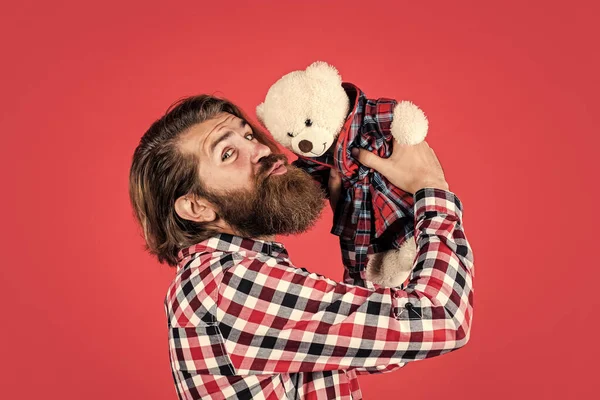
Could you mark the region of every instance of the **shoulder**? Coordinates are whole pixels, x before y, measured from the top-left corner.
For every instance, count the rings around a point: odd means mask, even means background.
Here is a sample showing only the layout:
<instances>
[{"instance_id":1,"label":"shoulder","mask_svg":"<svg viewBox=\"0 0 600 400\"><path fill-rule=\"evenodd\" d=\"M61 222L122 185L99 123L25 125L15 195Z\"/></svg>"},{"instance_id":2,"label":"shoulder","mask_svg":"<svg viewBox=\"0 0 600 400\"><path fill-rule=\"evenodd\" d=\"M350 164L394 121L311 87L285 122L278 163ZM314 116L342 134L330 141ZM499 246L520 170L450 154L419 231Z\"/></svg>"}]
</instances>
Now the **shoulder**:
<instances>
[{"instance_id":1,"label":"shoulder","mask_svg":"<svg viewBox=\"0 0 600 400\"><path fill-rule=\"evenodd\" d=\"M227 252L213 252L200 254L190 259L188 263L179 271L169 286L164 300L165 311L171 325L181 327L198 325L199 320L208 321L214 318L219 287L225 271L245 258L237 253Z\"/></svg>"}]
</instances>

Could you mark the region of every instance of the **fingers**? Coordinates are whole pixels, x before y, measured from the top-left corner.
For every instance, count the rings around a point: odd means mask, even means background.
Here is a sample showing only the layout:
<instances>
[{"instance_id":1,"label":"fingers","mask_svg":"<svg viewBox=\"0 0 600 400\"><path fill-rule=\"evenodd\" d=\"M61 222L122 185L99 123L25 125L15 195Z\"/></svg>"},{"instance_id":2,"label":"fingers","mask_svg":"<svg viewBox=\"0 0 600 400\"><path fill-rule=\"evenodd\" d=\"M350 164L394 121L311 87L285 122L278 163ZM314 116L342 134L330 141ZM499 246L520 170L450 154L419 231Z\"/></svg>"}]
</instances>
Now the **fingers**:
<instances>
[{"instance_id":1,"label":"fingers","mask_svg":"<svg viewBox=\"0 0 600 400\"><path fill-rule=\"evenodd\" d=\"M385 175L386 163L384 159L369 151L364 149L353 148L351 151L353 156L362 164L370 168L372 168Z\"/></svg>"}]
</instances>

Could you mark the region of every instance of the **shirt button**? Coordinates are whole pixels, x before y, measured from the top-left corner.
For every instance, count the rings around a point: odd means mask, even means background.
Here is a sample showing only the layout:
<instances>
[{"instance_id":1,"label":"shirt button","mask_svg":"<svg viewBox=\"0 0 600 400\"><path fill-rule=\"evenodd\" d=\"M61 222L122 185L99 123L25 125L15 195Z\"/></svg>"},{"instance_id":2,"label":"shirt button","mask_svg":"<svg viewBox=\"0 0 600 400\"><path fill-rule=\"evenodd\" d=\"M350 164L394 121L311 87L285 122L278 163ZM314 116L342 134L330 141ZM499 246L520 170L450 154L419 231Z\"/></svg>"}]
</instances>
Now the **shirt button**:
<instances>
[{"instance_id":1,"label":"shirt button","mask_svg":"<svg viewBox=\"0 0 600 400\"><path fill-rule=\"evenodd\" d=\"M406 303L405 305L405 309L409 310L410 311L413 307L412 303Z\"/></svg>"}]
</instances>

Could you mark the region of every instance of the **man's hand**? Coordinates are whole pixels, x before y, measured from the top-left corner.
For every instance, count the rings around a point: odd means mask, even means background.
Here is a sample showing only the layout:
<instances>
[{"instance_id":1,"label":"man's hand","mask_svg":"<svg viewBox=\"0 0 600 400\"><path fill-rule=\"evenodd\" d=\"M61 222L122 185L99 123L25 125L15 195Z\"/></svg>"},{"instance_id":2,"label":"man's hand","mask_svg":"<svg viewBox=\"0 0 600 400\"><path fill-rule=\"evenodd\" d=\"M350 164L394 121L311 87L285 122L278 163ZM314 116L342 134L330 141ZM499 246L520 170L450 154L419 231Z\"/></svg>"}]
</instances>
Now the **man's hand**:
<instances>
[{"instance_id":1,"label":"man's hand","mask_svg":"<svg viewBox=\"0 0 600 400\"><path fill-rule=\"evenodd\" d=\"M449 186L446 181L442 167L437 157L426 141L413 145L402 145L396 142L393 142L392 152L389 158L382 158L371 152L364 149L352 148L352 155L362 164L368 167L376 170L383 175L395 186L403 190L413 194L420 189L426 187L433 187L449 191Z\"/></svg>"},{"instance_id":2,"label":"man's hand","mask_svg":"<svg viewBox=\"0 0 600 400\"><path fill-rule=\"evenodd\" d=\"M332 168L330 171L330 178L329 176L328 186L330 194L329 201L333 212L335 215L335 209L341 195L342 181L340 173L336 170Z\"/></svg>"}]
</instances>

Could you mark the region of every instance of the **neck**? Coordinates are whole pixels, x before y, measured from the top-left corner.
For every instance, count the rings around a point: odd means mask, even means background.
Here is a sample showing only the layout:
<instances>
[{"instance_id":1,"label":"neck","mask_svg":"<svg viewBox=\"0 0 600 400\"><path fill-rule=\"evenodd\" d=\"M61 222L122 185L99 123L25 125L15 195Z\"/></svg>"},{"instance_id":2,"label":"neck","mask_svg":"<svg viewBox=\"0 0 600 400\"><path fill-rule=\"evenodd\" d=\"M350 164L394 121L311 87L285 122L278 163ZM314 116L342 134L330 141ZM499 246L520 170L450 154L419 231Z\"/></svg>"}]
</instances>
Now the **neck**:
<instances>
[{"instance_id":1,"label":"neck","mask_svg":"<svg viewBox=\"0 0 600 400\"><path fill-rule=\"evenodd\" d=\"M225 233L237 236L244 236L237 232L228 224L223 221L223 222L220 227L219 225L219 230L223 233ZM275 241L275 235L263 235L265 236L260 236L252 238L253 239L267 241Z\"/></svg>"},{"instance_id":2,"label":"neck","mask_svg":"<svg viewBox=\"0 0 600 400\"><path fill-rule=\"evenodd\" d=\"M266 236L256 237L255 239L266 241L275 241L275 235L270 235Z\"/></svg>"}]
</instances>

